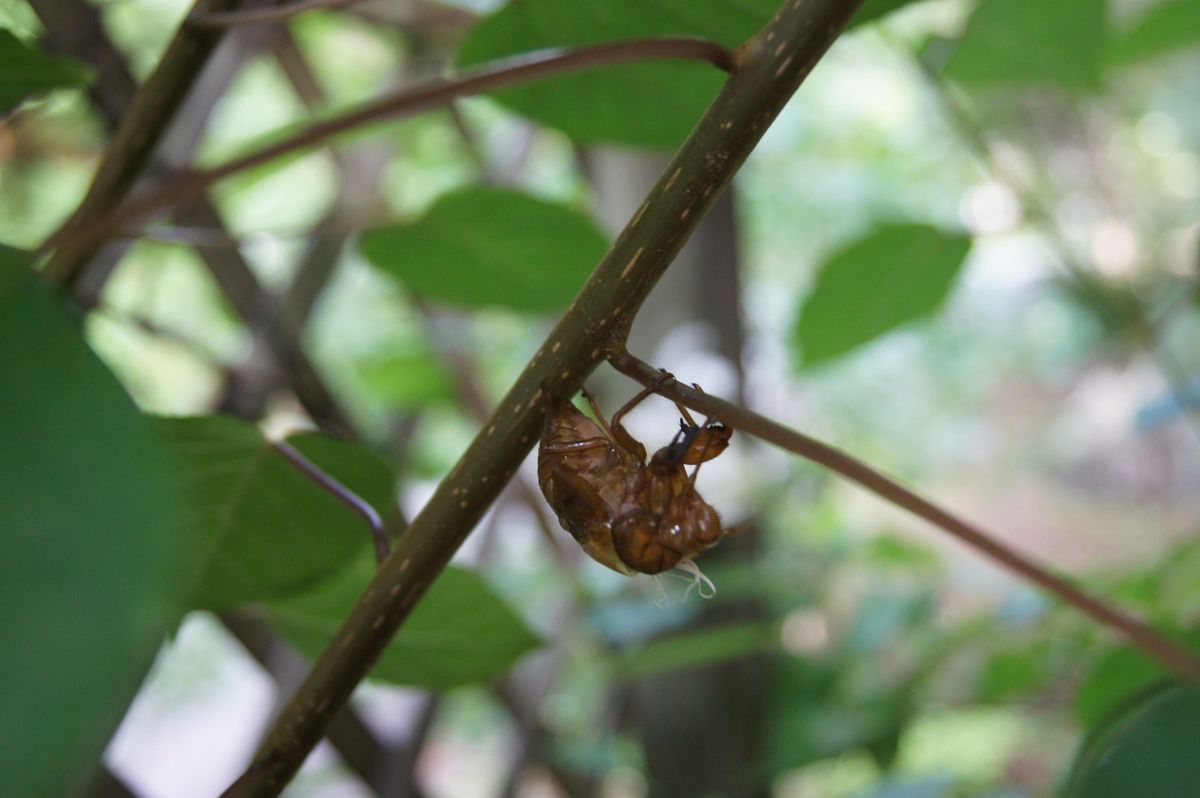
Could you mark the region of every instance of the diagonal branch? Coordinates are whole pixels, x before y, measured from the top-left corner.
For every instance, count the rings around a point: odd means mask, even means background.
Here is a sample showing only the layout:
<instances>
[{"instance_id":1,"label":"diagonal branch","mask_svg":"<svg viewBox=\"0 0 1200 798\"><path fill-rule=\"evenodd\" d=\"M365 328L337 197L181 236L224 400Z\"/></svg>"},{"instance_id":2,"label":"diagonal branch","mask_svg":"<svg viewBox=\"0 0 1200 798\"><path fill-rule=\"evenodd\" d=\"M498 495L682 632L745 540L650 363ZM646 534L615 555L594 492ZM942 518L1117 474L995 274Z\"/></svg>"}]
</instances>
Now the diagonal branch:
<instances>
[{"instance_id":1,"label":"diagonal branch","mask_svg":"<svg viewBox=\"0 0 1200 798\"><path fill-rule=\"evenodd\" d=\"M183 24L177 31L152 73L140 88L127 109L100 163L88 192L71 219L80 220L107 213L121 202L148 165L154 152L209 57L220 41L224 30L196 30ZM101 240L66 242L56 251L45 267L45 275L57 282L71 287L101 243ZM194 11L224 11L236 7L241 0L197 0Z\"/></svg>"},{"instance_id":2,"label":"diagonal branch","mask_svg":"<svg viewBox=\"0 0 1200 798\"><path fill-rule=\"evenodd\" d=\"M767 26L738 49L734 72L642 205L479 434L397 544L302 685L277 720L247 773L234 784L228 796L277 796L318 741L330 719L346 701L418 601L514 473L539 437L548 405L577 391L586 377L608 353L622 348L628 327L641 304L717 196L723 190L792 94L847 24L860 4L857 0L790 0Z\"/></svg>"},{"instance_id":3,"label":"diagonal branch","mask_svg":"<svg viewBox=\"0 0 1200 798\"><path fill-rule=\"evenodd\" d=\"M624 351L619 351L608 358L613 367L644 385L655 387L660 394L812 461L856 483L892 503L931 523L1104 625L1121 632L1150 656L1184 679L1200 678L1200 656L1165 637L1138 619L1089 594L1006 546L984 531L958 518L862 462L832 447L737 405L687 387L672 379L663 380L663 373Z\"/></svg>"},{"instance_id":4,"label":"diagonal branch","mask_svg":"<svg viewBox=\"0 0 1200 798\"><path fill-rule=\"evenodd\" d=\"M41 248L59 248L47 269L49 277L70 282L79 266L75 261L78 252L91 252L101 241L127 225L179 202L198 196L208 187L228 177L298 151L309 149L339 134L379 120L413 114L445 104L457 98L482 93L525 82L594 67L654 59L677 59L704 60L726 71L732 67L733 55L716 42L688 37L658 37L595 45L566 50L554 48L494 62L455 79L434 81L428 85L389 94L343 114L316 123L284 139L209 169L186 172L117 208L113 200L121 197L105 191L104 201L86 202ZM113 153L128 149L114 141Z\"/></svg>"}]
</instances>

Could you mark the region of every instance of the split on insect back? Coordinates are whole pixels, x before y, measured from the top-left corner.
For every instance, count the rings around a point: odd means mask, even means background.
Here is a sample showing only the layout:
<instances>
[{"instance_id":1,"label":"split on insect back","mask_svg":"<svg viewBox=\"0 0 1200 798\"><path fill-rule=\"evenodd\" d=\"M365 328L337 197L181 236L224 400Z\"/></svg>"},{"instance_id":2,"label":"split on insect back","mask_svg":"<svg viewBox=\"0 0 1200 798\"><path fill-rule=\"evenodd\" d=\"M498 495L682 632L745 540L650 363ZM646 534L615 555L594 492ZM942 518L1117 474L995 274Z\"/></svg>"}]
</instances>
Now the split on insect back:
<instances>
[{"instance_id":1,"label":"split on insect back","mask_svg":"<svg viewBox=\"0 0 1200 798\"><path fill-rule=\"evenodd\" d=\"M718 513L699 495L694 483L701 464L725 451L733 430L722 423L709 420L699 426L683 406L677 404L683 418L673 439L647 460L647 451L623 426L620 419L655 391L656 385L642 390L607 421L588 391L583 392L597 418L593 421L580 412L568 399L553 397L538 452L538 478L543 493L562 525L594 560L624 575L658 574L676 567L689 573L704 596L715 594L711 583L694 564L693 558L739 528L723 528ZM684 467L695 466L690 475Z\"/></svg>"}]
</instances>

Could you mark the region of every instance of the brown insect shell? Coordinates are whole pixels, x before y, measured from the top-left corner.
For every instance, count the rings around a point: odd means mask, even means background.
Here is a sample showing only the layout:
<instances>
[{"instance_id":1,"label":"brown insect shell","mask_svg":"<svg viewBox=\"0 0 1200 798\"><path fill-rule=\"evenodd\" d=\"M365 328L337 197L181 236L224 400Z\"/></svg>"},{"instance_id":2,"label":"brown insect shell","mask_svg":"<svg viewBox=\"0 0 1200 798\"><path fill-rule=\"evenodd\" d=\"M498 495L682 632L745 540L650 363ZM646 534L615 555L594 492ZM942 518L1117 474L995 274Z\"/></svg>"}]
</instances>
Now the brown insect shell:
<instances>
[{"instance_id":1,"label":"brown insect shell","mask_svg":"<svg viewBox=\"0 0 1200 798\"><path fill-rule=\"evenodd\" d=\"M668 570L684 559L690 559L717 542L723 534L720 518L716 510L704 501L691 483L678 447L668 445L655 453L621 506L613 531L614 547L620 559L639 572L653 574Z\"/></svg>"},{"instance_id":2,"label":"brown insect shell","mask_svg":"<svg viewBox=\"0 0 1200 798\"><path fill-rule=\"evenodd\" d=\"M538 453L538 477L542 492L564 528L594 560L622 574L632 575L636 573L616 552L613 542L613 527L627 496L639 482L645 469L644 452L639 456L616 446L595 423L582 414L571 402L565 401L547 417Z\"/></svg>"},{"instance_id":3,"label":"brown insect shell","mask_svg":"<svg viewBox=\"0 0 1200 798\"><path fill-rule=\"evenodd\" d=\"M694 465L714 459L728 448L733 432L732 428L720 422L714 422L702 428L691 438L691 442L682 456L681 464ZM685 433L690 429L681 419L681 431Z\"/></svg>"}]
</instances>

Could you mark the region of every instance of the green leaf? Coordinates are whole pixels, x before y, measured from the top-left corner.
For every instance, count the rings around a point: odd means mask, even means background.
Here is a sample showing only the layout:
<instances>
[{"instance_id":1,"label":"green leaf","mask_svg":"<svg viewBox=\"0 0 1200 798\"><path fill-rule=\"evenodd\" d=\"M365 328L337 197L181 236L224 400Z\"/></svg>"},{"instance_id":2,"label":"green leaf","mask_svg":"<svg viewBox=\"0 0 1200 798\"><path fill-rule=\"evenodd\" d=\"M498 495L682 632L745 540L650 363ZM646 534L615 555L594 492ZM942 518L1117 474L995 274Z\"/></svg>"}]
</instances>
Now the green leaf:
<instances>
[{"instance_id":1,"label":"green leaf","mask_svg":"<svg viewBox=\"0 0 1200 798\"><path fill-rule=\"evenodd\" d=\"M970 247L970 237L944 232L926 225L884 225L832 255L822 266L815 287L804 303L796 327L796 339L802 351L804 365L810 365L837 357L904 324L935 313L945 299Z\"/></svg>"},{"instance_id":2,"label":"green leaf","mask_svg":"<svg viewBox=\"0 0 1200 798\"><path fill-rule=\"evenodd\" d=\"M607 250L609 240L589 217L575 209L510 190L476 187L444 195L419 220L371 232L362 237L361 250L366 258L422 297L464 307L501 306L530 313L563 311Z\"/></svg>"},{"instance_id":3,"label":"green leaf","mask_svg":"<svg viewBox=\"0 0 1200 798\"><path fill-rule=\"evenodd\" d=\"M1108 651L1093 665L1076 692L1074 703L1075 716L1084 727L1094 726L1132 696L1167 677L1165 669L1133 646L1123 646Z\"/></svg>"},{"instance_id":4,"label":"green leaf","mask_svg":"<svg viewBox=\"0 0 1200 798\"><path fill-rule=\"evenodd\" d=\"M947 65L945 74L952 80L976 88L990 88L1029 85L1056 85L1075 90L1094 89L1100 85L1105 44L1105 0L983 0L971 16L957 49Z\"/></svg>"},{"instance_id":5,"label":"green leaf","mask_svg":"<svg viewBox=\"0 0 1200 798\"><path fill-rule=\"evenodd\" d=\"M699 667L745 656L778 647L778 623L755 621L731 624L670 636L632 647L622 652L620 663L620 677L633 680L669 671Z\"/></svg>"},{"instance_id":6,"label":"green leaf","mask_svg":"<svg viewBox=\"0 0 1200 798\"><path fill-rule=\"evenodd\" d=\"M776 661L772 675L771 690L772 701L768 709L762 758L763 769L772 777L813 762L861 749L874 749L882 756L887 743L906 723L909 714L904 693L881 692L870 696L852 694L845 683L848 674L838 671L832 663L781 655Z\"/></svg>"},{"instance_id":7,"label":"green leaf","mask_svg":"<svg viewBox=\"0 0 1200 798\"><path fill-rule=\"evenodd\" d=\"M896 567L915 570L936 571L942 566L942 558L931 549L918 543L893 535L878 535L865 542L857 548L857 553L866 563L868 567L877 568Z\"/></svg>"},{"instance_id":8,"label":"green leaf","mask_svg":"<svg viewBox=\"0 0 1200 798\"><path fill-rule=\"evenodd\" d=\"M1135 20L1131 26L1115 35L1108 52L1109 64L1120 66L1163 55L1176 50L1200 44L1200 4L1193 0L1171 0L1153 6Z\"/></svg>"},{"instance_id":9,"label":"green leaf","mask_svg":"<svg viewBox=\"0 0 1200 798\"><path fill-rule=\"evenodd\" d=\"M121 718L166 631L182 606L183 523L175 468L150 422L140 414L122 388L84 343L75 322L30 269L23 253L0 245L0 420L0 527L5 540L0 566L0 636L7 650L0 660L0 765L5 796L64 795L93 766Z\"/></svg>"},{"instance_id":10,"label":"green leaf","mask_svg":"<svg viewBox=\"0 0 1200 798\"><path fill-rule=\"evenodd\" d=\"M81 86L88 82L89 71L77 62L67 58L47 55L21 41L8 30L0 29L0 116L8 113L26 100L57 88Z\"/></svg>"},{"instance_id":11,"label":"green leaf","mask_svg":"<svg viewBox=\"0 0 1200 798\"><path fill-rule=\"evenodd\" d=\"M682 142L721 87L726 75L709 64L693 61L648 61L595 69L495 92L494 98L515 111L545 125L558 128L577 141L672 149ZM465 67L519 53L551 47L569 47L653 36L680 35L712 39L734 48L764 25L780 5L774 0L574 0L523 0L509 4L481 20L467 36L458 54L459 65Z\"/></svg>"},{"instance_id":12,"label":"green leaf","mask_svg":"<svg viewBox=\"0 0 1200 798\"><path fill-rule=\"evenodd\" d=\"M993 702L1011 701L1017 697L1034 692L1050 682L1055 673L1054 647L1050 641L1038 640L1029 645L1013 650L1002 651L992 656L982 668L976 690L977 697L982 701Z\"/></svg>"},{"instance_id":13,"label":"green leaf","mask_svg":"<svg viewBox=\"0 0 1200 798\"><path fill-rule=\"evenodd\" d=\"M648 61L594 69L494 92L493 98L520 114L545 125L559 129L578 142L619 144L635 147L673 149L680 144L715 97L726 76L703 62ZM467 34L458 54L458 64L464 68L513 55L551 47L574 47L653 36L692 36L716 41L730 48L736 48L769 22L781 4L776 0L521 0L511 2L484 18ZM851 23L851 27L880 18L914 0L867 0Z\"/></svg>"},{"instance_id":14,"label":"green leaf","mask_svg":"<svg viewBox=\"0 0 1200 798\"><path fill-rule=\"evenodd\" d=\"M412 409L455 400L456 392L454 381L445 366L428 351L398 354L367 361L358 366L358 375L373 397L399 409Z\"/></svg>"},{"instance_id":15,"label":"green leaf","mask_svg":"<svg viewBox=\"0 0 1200 798\"><path fill-rule=\"evenodd\" d=\"M520 657L540 644L540 640L478 574L451 566L439 576L371 671L375 679L439 690L492 679L506 672ZM364 591L375 570L374 560L362 556L350 567L309 593L268 605L268 619L277 632L310 657L316 657L328 645L338 627Z\"/></svg>"},{"instance_id":16,"label":"green leaf","mask_svg":"<svg viewBox=\"0 0 1200 798\"><path fill-rule=\"evenodd\" d=\"M244 603L292 594L310 587L348 563L356 553L370 548L371 532L365 520L304 476L269 444L255 426L227 417L161 419L162 428L188 469L189 483L201 509L193 520L194 536L193 554L199 573L191 603L197 608L220 610ZM288 439L303 454L371 504L385 517L392 504L393 482L388 467L372 453L360 447L317 434L304 434Z\"/></svg>"},{"instance_id":17,"label":"green leaf","mask_svg":"<svg viewBox=\"0 0 1200 798\"><path fill-rule=\"evenodd\" d=\"M1197 754L1197 743L1200 738L1200 686L1191 684L1170 686L1148 692L1143 698L1091 732L1076 760L1069 795L1073 798L1128 798L1132 796L1152 796L1156 798L1194 798L1200 781L1200 758Z\"/></svg>"}]
</instances>

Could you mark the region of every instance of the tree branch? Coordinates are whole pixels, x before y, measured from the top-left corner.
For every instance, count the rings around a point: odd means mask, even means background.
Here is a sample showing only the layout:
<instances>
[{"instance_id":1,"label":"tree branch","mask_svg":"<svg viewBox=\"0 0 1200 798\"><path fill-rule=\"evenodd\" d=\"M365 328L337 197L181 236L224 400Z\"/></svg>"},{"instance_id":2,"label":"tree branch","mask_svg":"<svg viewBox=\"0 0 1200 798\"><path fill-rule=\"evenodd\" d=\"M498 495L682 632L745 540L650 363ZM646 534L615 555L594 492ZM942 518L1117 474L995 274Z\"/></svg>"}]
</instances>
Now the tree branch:
<instances>
[{"instance_id":1,"label":"tree branch","mask_svg":"<svg viewBox=\"0 0 1200 798\"><path fill-rule=\"evenodd\" d=\"M487 92L515 84L594 67L652 59L671 58L707 61L724 70L732 68L733 54L713 41L686 37L659 37L596 45L569 50L556 49L539 51L495 62L456 79L436 81L427 86L392 93L343 114L316 123L280 141L206 170L188 171L119 207L114 207L128 186L122 183L122 192L104 191L103 201L87 199L74 216L42 245L41 249L58 248L46 270L51 278L70 282L79 268L79 252L91 253L102 241L125 226L179 202L198 196L208 187L232 175L313 146L339 134L385 118L412 114L448 103L456 98ZM133 157L123 155L128 148L119 131L110 151L122 165Z\"/></svg>"},{"instance_id":2,"label":"tree branch","mask_svg":"<svg viewBox=\"0 0 1200 798\"><path fill-rule=\"evenodd\" d=\"M106 214L120 203L145 168L180 106L184 103L203 66L221 39L224 30L197 30L184 25L179 28L150 76L140 88L127 109L100 163L88 192L65 227L69 228L77 221ZM63 242L46 265L44 271L47 277L68 287L76 281L102 241L97 238ZM194 11L223 11L235 7L241 0L197 0Z\"/></svg>"},{"instance_id":3,"label":"tree branch","mask_svg":"<svg viewBox=\"0 0 1200 798\"><path fill-rule=\"evenodd\" d=\"M345 702L413 608L514 473L539 437L547 407L577 391L586 377L609 352L621 349L633 316L720 191L724 189L782 107L853 16L859 0L790 0L767 26L738 49L734 72L642 205L479 434L401 538L302 685L277 720L246 775L236 782L236 795L277 796L317 742L330 718Z\"/></svg>"},{"instance_id":4,"label":"tree branch","mask_svg":"<svg viewBox=\"0 0 1200 798\"><path fill-rule=\"evenodd\" d=\"M1200 678L1200 657L1162 635L1136 618L1083 591L1008 547L990 535L924 499L866 464L834 448L742 407L685 386L672 378L664 381L663 373L624 351L619 351L608 358L613 367L646 386L655 386L660 394L812 461L847 478L888 501L926 520L1084 613L1097 622L1121 632L1146 653L1185 680Z\"/></svg>"}]
</instances>

